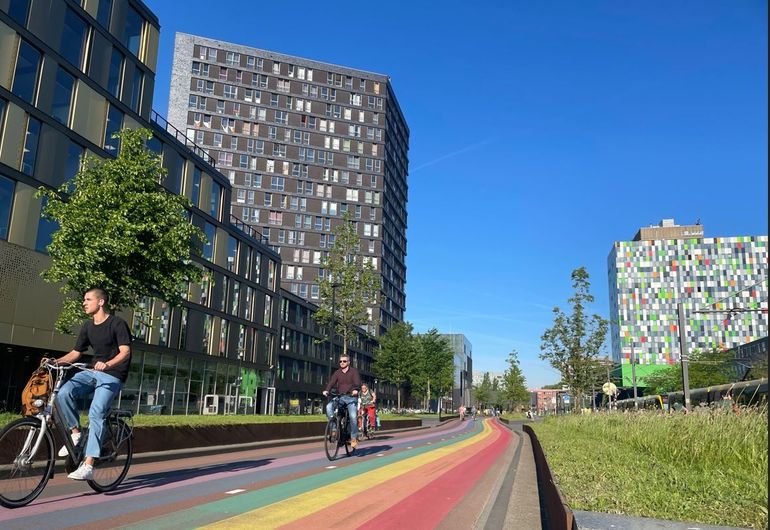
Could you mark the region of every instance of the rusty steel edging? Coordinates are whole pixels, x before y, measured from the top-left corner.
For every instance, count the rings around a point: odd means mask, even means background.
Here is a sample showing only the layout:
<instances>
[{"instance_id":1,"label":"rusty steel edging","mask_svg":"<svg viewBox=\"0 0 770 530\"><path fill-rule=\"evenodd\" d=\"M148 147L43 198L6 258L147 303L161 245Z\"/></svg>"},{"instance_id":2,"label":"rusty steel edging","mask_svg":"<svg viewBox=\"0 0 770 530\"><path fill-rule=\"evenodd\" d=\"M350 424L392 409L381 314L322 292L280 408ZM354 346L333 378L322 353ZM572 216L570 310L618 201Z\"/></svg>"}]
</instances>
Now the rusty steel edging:
<instances>
[{"instance_id":1,"label":"rusty steel edging","mask_svg":"<svg viewBox=\"0 0 770 530\"><path fill-rule=\"evenodd\" d=\"M534 431L530 426L525 424L521 427L529 435L532 445L537 475L542 488L541 493L541 500L543 509L547 518L547 530L579 530L572 511L564 501L564 498L557 486L547 462L541 445Z\"/></svg>"}]
</instances>

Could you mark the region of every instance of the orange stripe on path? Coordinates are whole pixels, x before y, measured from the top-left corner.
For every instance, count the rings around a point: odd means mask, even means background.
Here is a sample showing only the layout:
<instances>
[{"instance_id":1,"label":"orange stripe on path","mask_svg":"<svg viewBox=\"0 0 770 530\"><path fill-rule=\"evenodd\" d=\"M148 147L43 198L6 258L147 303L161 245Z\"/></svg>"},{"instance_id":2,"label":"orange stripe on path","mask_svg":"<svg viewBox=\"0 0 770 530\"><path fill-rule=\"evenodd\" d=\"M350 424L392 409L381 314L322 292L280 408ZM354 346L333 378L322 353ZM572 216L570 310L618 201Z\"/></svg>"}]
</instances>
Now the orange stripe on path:
<instances>
[{"instance_id":1,"label":"orange stripe on path","mask_svg":"<svg viewBox=\"0 0 770 530\"><path fill-rule=\"evenodd\" d=\"M462 463L470 459L475 459L505 436L502 430L493 428L489 436L482 437L479 442L468 445L441 458L416 467L409 471L379 483L372 484L362 477L361 489L356 494L329 505L316 512L279 527L285 530L304 530L315 528L333 528L341 530L358 528L371 523L360 524L367 517L374 517L386 510L390 509L433 482L444 483L444 476ZM401 521L399 525L411 529L414 514L409 514L408 519ZM510 434L503 445L507 446Z\"/></svg>"},{"instance_id":2,"label":"orange stripe on path","mask_svg":"<svg viewBox=\"0 0 770 530\"><path fill-rule=\"evenodd\" d=\"M429 483L390 508L360 526L381 530L386 529L433 529L444 519L451 510L500 457L511 442L512 433L495 422L491 422L500 435L488 446L479 450L449 471Z\"/></svg>"}]
</instances>

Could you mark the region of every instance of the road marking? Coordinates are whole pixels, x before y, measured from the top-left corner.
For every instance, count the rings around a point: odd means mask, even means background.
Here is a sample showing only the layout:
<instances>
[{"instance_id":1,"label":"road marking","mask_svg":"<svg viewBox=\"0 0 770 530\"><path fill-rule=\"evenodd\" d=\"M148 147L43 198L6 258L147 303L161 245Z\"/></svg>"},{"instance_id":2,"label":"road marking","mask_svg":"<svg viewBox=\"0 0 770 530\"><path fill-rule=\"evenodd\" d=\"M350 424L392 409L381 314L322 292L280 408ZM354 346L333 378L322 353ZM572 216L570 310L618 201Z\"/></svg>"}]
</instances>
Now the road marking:
<instances>
[{"instance_id":1,"label":"road marking","mask_svg":"<svg viewBox=\"0 0 770 530\"><path fill-rule=\"evenodd\" d=\"M325 469L334 469L338 467L334 465L328 465L330 466L326 466Z\"/></svg>"},{"instance_id":2,"label":"road marking","mask_svg":"<svg viewBox=\"0 0 770 530\"><path fill-rule=\"evenodd\" d=\"M231 495L244 492L247 491L244 489L236 489L232 490L225 492L225 494Z\"/></svg>"},{"instance_id":3,"label":"road marking","mask_svg":"<svg viewBox=\"0 0 770 530\"><path fill-rule=\"evenodd\" d=\"M375 455L379 457L383 457L386 455L383 453L379 453Z\"/></svg>"}]
</instances>

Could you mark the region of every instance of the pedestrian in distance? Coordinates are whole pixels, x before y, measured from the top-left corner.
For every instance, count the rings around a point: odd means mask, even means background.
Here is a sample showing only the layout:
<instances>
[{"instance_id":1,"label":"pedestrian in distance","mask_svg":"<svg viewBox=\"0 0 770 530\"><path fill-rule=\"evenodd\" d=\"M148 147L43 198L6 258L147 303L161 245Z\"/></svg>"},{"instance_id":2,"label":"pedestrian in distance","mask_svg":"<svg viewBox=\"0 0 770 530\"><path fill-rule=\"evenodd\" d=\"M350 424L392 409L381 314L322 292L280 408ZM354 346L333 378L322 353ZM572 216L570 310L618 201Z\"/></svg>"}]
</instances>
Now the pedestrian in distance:
<instances>
[{"instance_id":1,"label":"pedestrian in distance","mask_svg":"<svg viewBox=\"0 0 770 530\"><path fill-rule=\"evenodd\" d=\"M357 418L357 398L361 384L361 378L358 370L350 365L350 357L346 354L342 354L339 359L340 368L335 371L322 393L326 397L332 388L336 388L337 393L341 395L340 400L348 409L348 416L350 420L351 430L351 447L356 448L358 444L360 434L359 433ZM333 401L330 400L326 407L327 416L330 420L334 416Z\"/></svg>"},{"instance_id":2,"label":"pedestrian in distance","mask_svg":"<svg viewBox=\"0 0 770 530\"><path fill-rule=\"evenodd\" d=\"M89 363L90 370L79 371L61 386L57 401L67 426L71 431L72 444L76 446L81 442L81 430L77 400L94 394L89 410L89 425L84 459L78 468L67 476L75 480L89 480L93 478L93 464L100 454L103 437L106 432L106 420L113 401L127 379L131 357L131 336L128 324L119 316L110 314L108 310L109 296L102 288L93 288L84 293L83 306L84 312L91 317L82 326L72 351L57 359L55 363L75 363L91 348L94 353ZM64 445L57 454L62 457L68 456L68 449Z\"/></svg>"}]
</instances>

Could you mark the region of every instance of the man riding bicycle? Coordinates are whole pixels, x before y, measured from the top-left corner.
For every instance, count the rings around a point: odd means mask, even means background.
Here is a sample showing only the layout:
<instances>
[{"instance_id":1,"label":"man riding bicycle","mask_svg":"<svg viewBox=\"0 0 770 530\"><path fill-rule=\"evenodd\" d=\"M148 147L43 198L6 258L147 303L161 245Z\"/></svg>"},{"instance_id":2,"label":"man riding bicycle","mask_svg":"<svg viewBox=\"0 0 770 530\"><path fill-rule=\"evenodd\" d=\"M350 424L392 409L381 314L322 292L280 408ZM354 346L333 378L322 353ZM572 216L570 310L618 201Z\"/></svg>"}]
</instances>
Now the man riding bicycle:
<instances>
[{"instance_id":1,"label":"man riding bicycle","mask_svg":"<svg viewBox=\"0 0 770 530\"><path fill-rule=\"evenodd\" d=\"M74 445L78 445L81 437L77 399L94 393L89 412L89 426L88 437L85 449L85 458L78 468L67 476L75 480L89 480L93 478L93 464L100 455L106 420L114 398L120 391L127 378L131 355L131 337L129 327L125 320L107 311L108 294L100 288L93 288L84 293L83 310L93 318L83 324L73 350L56 360L57 363L74 363L91 347L94 353L89 370L79 372L61 386L57 404L62 412L67 425L71 430L71 437ZM68 451L65 445L59 452L59 456L68 456Z\"/></svg>"},{"instance_id":2,"label":"man riding bicycle","mask_svg":"<svg viewBox=\"0 0 770 530\"><path fill-rule=\"evenodd\" d=\"M359 434L358 422L354 420L357 418L357 398L361 382L360 374L356 368L350 366L350 357L346 354L342 354L339 359L340 368L335 371L322 393L324 396L328 396L330 390L336 387L337 393L341 394L340 402L347 406L351 429L351 447L356 448L358 444ZM326 407L327 416L330 420L335 412L333 409L333 401L330 400Z\"/></svg>"}]
</instances>

